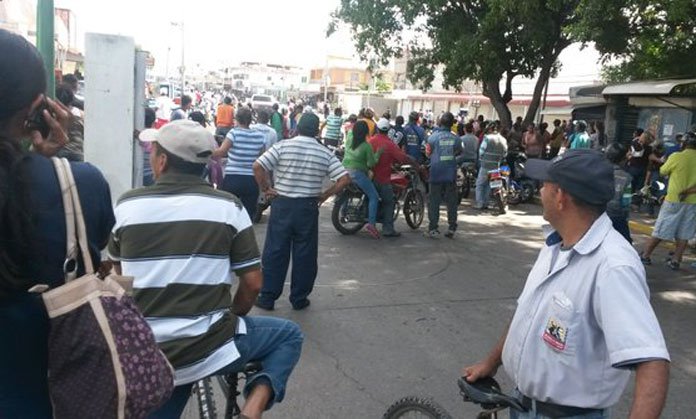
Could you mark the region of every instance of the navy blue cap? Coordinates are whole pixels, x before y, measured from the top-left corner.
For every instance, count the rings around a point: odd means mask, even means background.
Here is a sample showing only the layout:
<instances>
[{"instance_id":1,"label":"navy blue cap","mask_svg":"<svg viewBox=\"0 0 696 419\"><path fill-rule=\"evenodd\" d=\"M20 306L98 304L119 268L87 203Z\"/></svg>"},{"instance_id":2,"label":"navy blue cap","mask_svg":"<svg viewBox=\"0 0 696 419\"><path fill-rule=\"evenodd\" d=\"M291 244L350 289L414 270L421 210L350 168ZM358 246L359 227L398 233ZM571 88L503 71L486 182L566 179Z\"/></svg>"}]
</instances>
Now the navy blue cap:
<instances>
[{"instance_id":1,"label":"navy blue cap","mask_svg":"<svg viewBox=\"0 0 696 419\"><path fill-rule=\"evenodd\" d=\"M560 155L551 160L529 159L525 168L526 175L534 179L555 183L562 189L581 201L593 205L605 205L614 197L614 171L612 166L600 151L587 149L573 149Z\"/></svg>"}]
</instances>

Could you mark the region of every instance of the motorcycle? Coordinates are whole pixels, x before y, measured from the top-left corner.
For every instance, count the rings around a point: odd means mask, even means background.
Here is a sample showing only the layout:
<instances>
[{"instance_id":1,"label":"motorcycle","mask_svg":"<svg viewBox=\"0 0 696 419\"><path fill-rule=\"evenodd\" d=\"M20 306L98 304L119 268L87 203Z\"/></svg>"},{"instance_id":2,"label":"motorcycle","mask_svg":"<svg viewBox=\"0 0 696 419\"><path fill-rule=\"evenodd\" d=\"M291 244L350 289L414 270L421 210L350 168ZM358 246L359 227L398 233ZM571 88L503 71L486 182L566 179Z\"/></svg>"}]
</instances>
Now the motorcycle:
<instances>
[{"instance_id":1,"label":"motorcycle","mask_svg":"<svg viewBox=\"0 0 696 419\"><path fill-rule=\"evenodd\" d=\"M467 162L462 162L458 164L456 184L458 193L458 204L461 204L462 199L467 199L472 188L475 187L477 175L477 171L475 163Z\"/></svg>"},{"instance_id":2,"label":"motorcycle","mask_svg":"<svg viewBox=\"0 0 696 419\"><path fill-rule=\"evenodd\" d=\"M393 219L397 219L402 210L404 217L409 227L414 230L419 228L423 221L425 210L425 203L421 175L409 165L404 165L391 175L390 182L394 190L394 197L395 203ZM336 197L332 211L332 223L338 232L345 235L352 235L361 230L368 221L368 198L356 184L351 184ZM381 204L378 209L377 219L379 223L383 218Z\"/></svg>"},{"instance_id":3,"label":"motorcycle","mask_svg":"<svg viewBox=\"0 0 696 419\"><path fill-rule=\"evenodd\" d=\"M512 205L529 202L537 192L537 183L532 179L525 176L525 167L527 160L526 155L520 151L516 151L508 154L506 161L510 165L509 190L508 203Z\"/></svg>"},{"instance_id":4,"label":"motorcycle","mask_svg":"<svg viewBox=\"0 0 696 419\"><path fill-rule=\"evenodd\" d=\"M488 178L491 198L500 214L505 214L507 210L509 190L509 180L510 170L507 165L501 165L499 168L488 171Z\"/></svg>"}]
</instances>

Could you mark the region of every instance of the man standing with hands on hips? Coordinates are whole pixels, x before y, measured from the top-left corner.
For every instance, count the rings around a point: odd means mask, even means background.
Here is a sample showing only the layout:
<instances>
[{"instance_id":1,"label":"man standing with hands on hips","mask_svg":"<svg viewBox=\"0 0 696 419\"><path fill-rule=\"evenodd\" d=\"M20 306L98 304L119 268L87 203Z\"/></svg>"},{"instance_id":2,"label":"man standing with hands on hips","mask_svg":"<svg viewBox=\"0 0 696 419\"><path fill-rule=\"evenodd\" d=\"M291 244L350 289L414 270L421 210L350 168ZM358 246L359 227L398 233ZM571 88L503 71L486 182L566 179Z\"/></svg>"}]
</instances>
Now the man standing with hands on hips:
<instances>
[{"instance_id":1,"label":"man standing with hands on hips","mask_svg":"<svg viewBox=\"0 0 696 419\"><path fill-rule=\"evenodd\" d=\"M292 259L292 269L290 293L290 301L294 310L303 310L311 304L308 297L312 290L318 271L318 223L319 207L324 201L350 184L350 176L341 163L331 151L316 140L319 129L319 119L314 113L304 113L297 125L299 135L291 139L278 142L258 158L253 165L254 175L260 189L271 201L271 211L262 258L263 264L263 285L255 305L266 310L273 310L275 302L282 293L291 255ZM335 183L326 190L322 191L323 181L327 176ZM269 175L272 171L276 183L272 188Z\"/></svg>"},{"instance_id":2,"label":"man standing with hands on hips","mask_svg":"<svg viewBox=\"0 0 696 419\"><path fill-rule=\"evenodd\" d=\"M636 251L613 227L604 209L613 196L613 169L600 152L586 149L572 150L549 161L529 159L526 174L544 182L541 192L543 216L551 225L545 227L546 243L529 275L508 328L486 359L463 369L462 374L469 382L494 375L501 364L517 387L516 396L528 412L511 411L511 419L580 418L608 418L610 409L619 399L630 377L630 371L635 371L635 389L630 418L659 418L665 402L669 376L669 357L659 324L650 304L644 268Z\"/></svg>"}]
</instances>

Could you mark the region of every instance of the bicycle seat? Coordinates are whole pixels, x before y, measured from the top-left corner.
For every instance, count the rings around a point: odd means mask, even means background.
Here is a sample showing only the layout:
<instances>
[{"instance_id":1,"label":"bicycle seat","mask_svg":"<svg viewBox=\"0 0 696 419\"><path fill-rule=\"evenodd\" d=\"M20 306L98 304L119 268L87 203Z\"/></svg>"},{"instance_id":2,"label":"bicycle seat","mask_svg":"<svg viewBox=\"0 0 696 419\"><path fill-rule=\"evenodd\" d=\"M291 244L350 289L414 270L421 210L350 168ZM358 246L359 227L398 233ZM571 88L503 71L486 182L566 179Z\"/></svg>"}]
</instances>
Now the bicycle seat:
<instances>
[{"instance_id":1,"label":"bicycle seat","mask_svg":"<svg viewBox=\"0 0 696 419\"><path fill-rule=\"evenodd\" d=\"M481 405L485 409L494 409L499 407L510 408L523 412L527 410L521 405L520 401L503 393L502 392L499 385L496 380L491 377L482 378L471 384L463 377L458 380L458 384L465 400Z\"/></svg>"}]
</instances>

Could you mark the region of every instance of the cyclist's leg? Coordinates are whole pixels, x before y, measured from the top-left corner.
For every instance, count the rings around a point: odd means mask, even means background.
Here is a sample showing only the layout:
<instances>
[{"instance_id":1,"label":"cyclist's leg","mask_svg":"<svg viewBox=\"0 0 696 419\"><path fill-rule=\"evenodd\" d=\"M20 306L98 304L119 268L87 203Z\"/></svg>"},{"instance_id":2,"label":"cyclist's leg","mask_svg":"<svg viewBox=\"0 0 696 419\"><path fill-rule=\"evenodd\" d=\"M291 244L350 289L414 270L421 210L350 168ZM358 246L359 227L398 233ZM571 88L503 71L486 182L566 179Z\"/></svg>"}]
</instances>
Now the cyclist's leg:
<instances>
[{"instance_id":1,"label":"cyclist's leg","mask_svg":"<svg viewBox=\"0 0 696 419\"><path fill-rule=\"evenodd\" d=\"M256 384L265 384L270 386L272 390L272 396L266 408L267 410L276 402L282 401L289 376L300 357L303 335L298 325L288 320L271 317L251 317L244 317L247 330L246 334L235 336L235 343L240 354L240 358L215 374L237 372L241 371L246 363L252 361L260 361L263 367L262 371L252 376L246 384L243 393L246 398Z\"/></svg>"},{"instance_id":2,"label":"cyclist's leg","mask_svg":"<svg viewBox=\"0 0 696 419\"><path fill-rule=\"evenodd\" d=\"M179 418L182 414L184 409L191 394L193 383L182 385L175 387L171 397L166 403L154 412L149 415L147 419L170 419Z\"/></svg>"}]
</instances>

